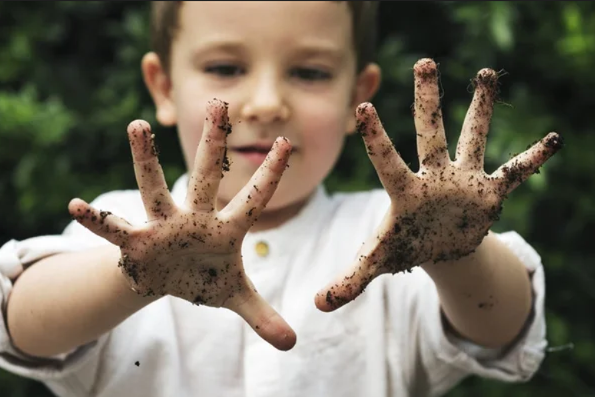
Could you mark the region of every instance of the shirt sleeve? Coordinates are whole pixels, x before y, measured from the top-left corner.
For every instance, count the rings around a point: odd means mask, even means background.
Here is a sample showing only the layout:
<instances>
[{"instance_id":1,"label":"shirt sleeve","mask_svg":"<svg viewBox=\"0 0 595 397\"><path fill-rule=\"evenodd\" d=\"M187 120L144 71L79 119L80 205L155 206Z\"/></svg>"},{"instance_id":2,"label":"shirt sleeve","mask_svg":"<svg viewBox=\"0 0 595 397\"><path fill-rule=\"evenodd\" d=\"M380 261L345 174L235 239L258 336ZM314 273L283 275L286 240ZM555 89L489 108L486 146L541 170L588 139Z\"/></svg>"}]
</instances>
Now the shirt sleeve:
<instances>
[{"instance_id":1,"label":"shirt sleeve","mask_svg":"<svg viewBox=\"0 0 595 397\"><path fill-rule=\"evenodd\" d=\"M496 235L522 262L530 273L533 296L532 311L523 331L514 343L505 349L490 349L484 348L450 334L443 325L443 319L436 288L429 285L432 281L427 277L424 281L428 283L423 290L424 297L420 299L417 315L419 319L418 330L420 334L421 359L428 375L430 395L442 395L466 376L471 375L507 382L524 382L530 380L539 368L544 358L547 345L544 309L545 291L545 278L540 256L518 233L512 231Z\"/></svg>"},{"instance_id":2,"label":"shirt sleeve","mask_svg":"<svg viewBox=\"0 0 595 397\"><path fill-rule=\"evenodd\" d=\"M73 220L60 235L39 236L20 241L10 240L0 247L0 302L2 314L0 318L0 368L17 375L45 382L56 394L67 396L86 396L93 381L99 360L99 352L109 335L104 335L97 340L74 349L69 352L48 358L32 357L21 351L13 344L7 326L7 303L14 283L21 273L41 259L55 254L78 251L111 243L94 234ZM110 211L121 216L126 204L130 205L129 195L124 192L111 192L100 196L90 204L96 208Z\"/></svg>"}]
</instances>

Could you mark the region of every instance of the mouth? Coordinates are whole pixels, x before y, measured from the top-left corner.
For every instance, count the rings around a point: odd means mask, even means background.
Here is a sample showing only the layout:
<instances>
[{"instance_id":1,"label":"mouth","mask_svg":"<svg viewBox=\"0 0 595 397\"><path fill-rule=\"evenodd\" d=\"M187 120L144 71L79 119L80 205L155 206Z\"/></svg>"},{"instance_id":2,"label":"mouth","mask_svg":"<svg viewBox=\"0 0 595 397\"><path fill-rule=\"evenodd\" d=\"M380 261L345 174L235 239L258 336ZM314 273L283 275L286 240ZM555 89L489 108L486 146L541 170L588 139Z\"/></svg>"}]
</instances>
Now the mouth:
<instances>
[{"instance_id":1,"label":"mouth","mask_svg":"<svg viewBox=\"0 0 595 397\"><path fill-rule=\"evenodd\" d=\"M242 158L253 164L258 165L262 164L271 150L273 145L272 141L271 143L261 143L249 145L238 146L230 147L229 150L236 153ZM296 152L296 148L292 148L292 153Z\"/></svg>"},{"instance_id":2,"label":"mouth","mask_svg":"<svg viewBox=\"0 0 595 397\"><path fill-rule=\"evenodd\" d=\"M272 147L272 143L271 145L251 145L236 147L232 147L231 150L239 153L243 153L247 154L252 153L264 154L268 154Z\"/></svg>"}]
</instances>

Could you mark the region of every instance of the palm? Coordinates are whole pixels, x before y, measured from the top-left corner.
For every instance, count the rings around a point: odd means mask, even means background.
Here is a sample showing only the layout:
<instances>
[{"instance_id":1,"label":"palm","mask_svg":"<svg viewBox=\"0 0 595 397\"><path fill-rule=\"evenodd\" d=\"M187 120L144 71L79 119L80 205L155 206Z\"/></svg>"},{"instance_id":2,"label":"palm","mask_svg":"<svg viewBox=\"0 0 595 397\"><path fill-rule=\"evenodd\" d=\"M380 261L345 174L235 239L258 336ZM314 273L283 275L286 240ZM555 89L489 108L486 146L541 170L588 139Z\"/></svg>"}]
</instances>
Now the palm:
<instances>
[{"instance_id":1,"label":"palm","mask_svg":"<svg viewBox=\"0 0 595 397\"><path fill-rule=\"evenodd\" d=\"M137 291L147 295L172 295L194 303L217 307L224 306L227 300L233 297L248 286L243 269L240 252L241 242L241 231L233 224L225 224L217 219L214 211L205 213L177 209L167 220L161 219L151 223L147 227L132 233L132 237L121 247L122 259L120 263L129 282Z\"/></svg>"}]
</instances>

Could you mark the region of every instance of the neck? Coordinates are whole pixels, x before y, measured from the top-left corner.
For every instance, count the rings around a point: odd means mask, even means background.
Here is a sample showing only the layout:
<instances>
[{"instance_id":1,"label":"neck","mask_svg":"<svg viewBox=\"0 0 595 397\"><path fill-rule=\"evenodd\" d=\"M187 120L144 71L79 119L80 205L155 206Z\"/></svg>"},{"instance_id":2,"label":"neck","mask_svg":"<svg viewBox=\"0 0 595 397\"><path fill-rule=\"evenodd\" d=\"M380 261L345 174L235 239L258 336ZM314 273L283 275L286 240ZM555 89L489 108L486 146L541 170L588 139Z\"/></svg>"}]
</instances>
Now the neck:
<instances>
[{"instance_id":1,"label":"neck","mask_svg":"<svg viewBox=\"0 0 595 397\"><path fill-rule=\"evenodd\" d=\"M303 199L284 207L272 210L264 210L260 215L258 219L250 229L250 232L258 232L276 228L284 224L298 214L304 207L312 196L311 194ZM223 208L226 204L219 200L219 208Z\"/></svg>"}]
</instances>

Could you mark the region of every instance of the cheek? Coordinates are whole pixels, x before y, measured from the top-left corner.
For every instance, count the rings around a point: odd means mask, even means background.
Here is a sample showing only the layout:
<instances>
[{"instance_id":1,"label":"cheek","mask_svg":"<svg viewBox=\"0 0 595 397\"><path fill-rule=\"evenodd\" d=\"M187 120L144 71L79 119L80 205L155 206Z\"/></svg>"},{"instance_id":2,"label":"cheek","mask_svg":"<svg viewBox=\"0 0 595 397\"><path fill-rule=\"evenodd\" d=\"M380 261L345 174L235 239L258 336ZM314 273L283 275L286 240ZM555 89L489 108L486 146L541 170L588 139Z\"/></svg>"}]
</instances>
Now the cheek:
<instances>
[{"instance_id":1,"label":"cheek","mask_svg":"<svg viewBox=\"0 0 595 397\"><path fill-rule=\"evenodd\" d=\"M201 139L206 115L205 110L196 109L192 110L182 111L178 113L178 121L177 126L180 143L183 150L188 169L191 169L193 166L196 150Z\"/></svg>"},{"instance_id":2,"label":"cheek","mask_svg":"<svg viewBox=\"0 0 595 397\"><path fill-rule=\"evenodd\" d=\"M196 89L197 83L189 78L186 84L184 84L183 89L177 91L177 95L175 96L178 134L181 146L187 163L188 169L192 168L197 148L202 136L205 120L207 116L206 109L208 102L213 97L206 95L197 95L202 90Z\"/></svg>"},{"instance_id":3,"label":"cheek","mask_svg":"<svg viewBox=\"0 0 595 397\"><path fill-rule=\"evenodd\" d=\"M305 150L305 155L319 166L326 163L325 167L332 165L340 153L346 134L346 125L347 111L343 109L332 109L321 107L315 109L311 109L308 116L303 118L301 142Z\"/></svg>"}]
</instances>

